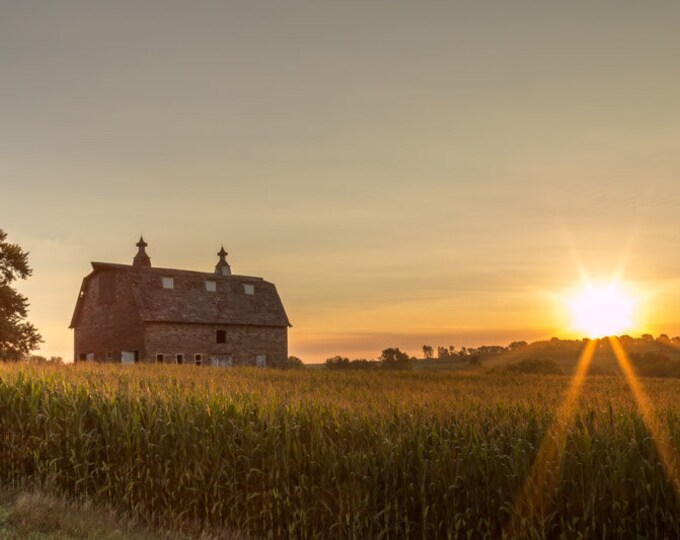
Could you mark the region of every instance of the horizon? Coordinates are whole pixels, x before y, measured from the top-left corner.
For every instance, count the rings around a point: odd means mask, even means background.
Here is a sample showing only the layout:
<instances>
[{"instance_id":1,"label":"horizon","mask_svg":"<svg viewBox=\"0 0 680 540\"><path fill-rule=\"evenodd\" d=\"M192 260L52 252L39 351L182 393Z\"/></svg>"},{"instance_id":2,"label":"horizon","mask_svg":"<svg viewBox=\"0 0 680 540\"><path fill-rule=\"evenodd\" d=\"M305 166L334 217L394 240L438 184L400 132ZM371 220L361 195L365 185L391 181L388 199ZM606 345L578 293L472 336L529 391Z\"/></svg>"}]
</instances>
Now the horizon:
<instances>
[{"instance_id":1,"label":"horizon","mask_svg":"<svg viewBox=\"0 0 680 540\"><path fill-rule=\"evenodd\" d=\"M2 6L0 61L5 75L0 95L4 123L0 129L0 195L4 203L0 227L29 254L34 275L16 287L30 302L29 318L46 340L37 354L73 359L73 336L68 326L81 282L92 260L128 264L143 233L154 266L210 271L223 244L235 273L262 277L276 285L290 319L289 353L313 364L335 355L372 358L386 347L399 347L415 357L423 344L465 347L575 336L564 297L588 279L604 282L617 278L640 295L633 333L680 335L680 267L675 230L680 229L677 148L680 137L680 34L676 29L680 5L604 2L595 6L495 2L471 5L320 4L302 1L187 5L179 1L96 6L80 0L51 6L19 2Z\"/></svg>"}]
</instances>

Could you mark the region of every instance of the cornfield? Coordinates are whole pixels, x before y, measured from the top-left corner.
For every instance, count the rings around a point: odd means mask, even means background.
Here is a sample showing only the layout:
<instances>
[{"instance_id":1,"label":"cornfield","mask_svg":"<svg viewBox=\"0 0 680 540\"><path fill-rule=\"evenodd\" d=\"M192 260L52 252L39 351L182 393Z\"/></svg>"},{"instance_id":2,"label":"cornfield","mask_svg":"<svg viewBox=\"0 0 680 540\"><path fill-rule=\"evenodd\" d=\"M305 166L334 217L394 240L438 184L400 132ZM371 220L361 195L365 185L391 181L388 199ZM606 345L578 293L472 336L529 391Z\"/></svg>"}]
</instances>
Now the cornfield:
<instances>
[{"instance_id":1,"label":"cornfield","mask_svg":"<svg viewBox=\"0 0 680 540\"><path fill-rule=\"evenodd\" d=\"M557 410L569 383L568 377L488 374L291 371L198 368L191 366L78 366L50 367L8 365L0 368L0 481L5 485L35 484L59 494L111 504L153 524L183 528L220 527L254 537L343 538L591 537L680 536L680 511L676 485L657 455L655 444L622 378L594 377L587 379L573 416L565 425L558 458L546 465L546 475L531 493L539 495L519 503L543 441L551 435ZM669 444L680 449L680 382L650 379L644 382Z\"/></svg>"}]
</instances>

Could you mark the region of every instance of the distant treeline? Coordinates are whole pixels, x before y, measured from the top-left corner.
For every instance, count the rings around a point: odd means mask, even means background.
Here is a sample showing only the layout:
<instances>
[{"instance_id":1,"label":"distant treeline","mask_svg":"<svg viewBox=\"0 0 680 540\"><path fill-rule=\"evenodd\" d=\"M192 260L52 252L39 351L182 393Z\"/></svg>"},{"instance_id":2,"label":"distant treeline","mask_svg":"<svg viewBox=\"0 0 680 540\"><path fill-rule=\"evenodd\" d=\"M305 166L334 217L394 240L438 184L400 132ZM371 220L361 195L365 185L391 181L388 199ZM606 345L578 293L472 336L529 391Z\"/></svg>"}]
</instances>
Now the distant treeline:
<instances>
[{"instance_id":1,"label":"distant treeline","mask_svg":"<svg viewBox=\"0 0 680 540\"><path fill-rule=\"evenodd\" d=\"M551 354L578 353L590 339L562 339L555 337L548 340L542 340L529 343L525 341L513 341L508 346L486 345L475 347L436 346L422 345L423 359L412 357L398 348L385 348L378 359L371 360L362 358L352 359L338 355L325 360L325 368L332 370L408 369L412 369L416 362L427 360L435 362L439 360L452 361L471 366L481 365L483 360L505 353L520 352L533 355L507 367L508 371L533 373L554 374L563 373L562 369L550 358ZM655 337L649 333L636 338L627 335L617 336L622 345L628 352L632 362L639 374L645 376L680 377L680 359L673 359L670 355L676 350L680 351L680 337L669 337L666 333ZM597 348L608 348L609 344L607 339L600 339Z\"/></svg>"},{"instance_id":2,"label":"distant treeline","mask_svg":"<svg viewBox=\"0 0 680 540\"><path fill-rule=\"evenodd\" d=\"M485 357L528 348L540 349L547 348L558 350L580 349L590 339L562 339L554 337L549 340L542 340L530 343L526 341L514 341L507 346L485 345L476 348L470 347L462 347L458 349L451 345L447 347L437 346L436 351L436 359L467 359L472 356ZM658 345L662 348L668 347L680 349L680 337L670 337L666 334L662 334L655 338L652 334L644 334L637 338L627 335L617 336L623 346L628 349L647 348L651 345ZM431 345L422 345L424 359L433 359L435 350ZM607 346L607 339L600 339L601 346Z\"/></svg>"},{"instance_id":3,"label":"distant treeline","mask_svg":"<svg viewBox=\"0 0 680 540\"><path fill-rule=\"evenodd\" d=\"M22 361L29 363L38 364L44 364L48 363L53 364L63 364L63 357L53 356L49 358L39 355L31 355L23 358Z\"/></svg>"},{"instance_id":4,"label":"distant treeline","mask_svg":"<svg viewBox=\"0 0 680 540\"><path fill-rule=\"evenodd\" d=\"M450 359L457 359L468 360L472 357L490 356L500 354L507 351L517 349L528 346L527 341L515 341L506 347L495 345L485 345L477 347L462 347L459 349L452 345L447 347L439 346L436 349L436 358L441 360ZM435 350L431 345L422 345L423 355L425 359L433 359Z\"/></svg>"},{"instance_id":5,"label":"distant treeline","mask_svg":"<svg viewBox=\"0 0 680 540\"><path fill-rule=\"evenodd\" d=\"M401 370L407 370L412 369L414 363L417 359L400 350L399 348L387 348L382 351L380 356L377 360L357 359L351 360L345 357L337 356L327 359L325 363L326 368L332 370L357 370L376 369Z\"/></svg>"}]
</instances>

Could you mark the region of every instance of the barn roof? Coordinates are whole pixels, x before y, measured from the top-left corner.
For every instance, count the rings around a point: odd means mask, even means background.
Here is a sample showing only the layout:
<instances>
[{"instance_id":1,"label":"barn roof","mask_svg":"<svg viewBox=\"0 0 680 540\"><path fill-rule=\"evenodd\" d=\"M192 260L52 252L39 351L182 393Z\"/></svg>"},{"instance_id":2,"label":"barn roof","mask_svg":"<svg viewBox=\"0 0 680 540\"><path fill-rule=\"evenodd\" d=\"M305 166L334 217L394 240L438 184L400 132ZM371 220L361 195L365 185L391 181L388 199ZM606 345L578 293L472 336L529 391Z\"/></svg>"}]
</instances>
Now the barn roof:
<instances>
[{"instance_id":1,"label":"barn roof","mask_svg":"<svg viewBox=\"0 0 680 540\"><path fill-rule=\"evenodd\" d=\"M83 291L88 280L99 272L112 270L125 273L130 279L133 295L141 320L145 322L196 323L288 327L290 323L275 286L261 278L248 276L226 275L193 271L92 262L93 271L83 280ZM80 295L70 324L72 328L77 324L81 306L86 299ZM174 279L174 289L163 288L163 277ZM216 281L216 292L211 292L206 289L205 281ZM254 286L254 294L246 294L244 285Z\"/></svg>"}]
</instances>

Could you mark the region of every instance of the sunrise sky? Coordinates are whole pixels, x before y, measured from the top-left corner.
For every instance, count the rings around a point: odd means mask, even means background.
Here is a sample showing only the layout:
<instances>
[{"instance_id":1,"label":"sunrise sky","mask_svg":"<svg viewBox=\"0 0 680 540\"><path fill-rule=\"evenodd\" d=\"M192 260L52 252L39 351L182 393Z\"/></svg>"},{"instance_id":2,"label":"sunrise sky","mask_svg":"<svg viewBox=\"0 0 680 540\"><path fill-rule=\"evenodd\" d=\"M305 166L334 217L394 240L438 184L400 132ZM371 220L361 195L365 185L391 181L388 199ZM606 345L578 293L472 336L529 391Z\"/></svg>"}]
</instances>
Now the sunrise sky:
<instances>
[{"instance_id":1,"label":"sunrise sky","mask_svg":"<svg viewBox=\"0 0 680 540\"><path fill-rule=\"evenodd\" d=\"M291 320L290 353L314 363L336 354L374 358L383 347L398 346L416 355L423 344L469 346L571 335L558 295L580 283L579 265L597 279L608 279L617 270L643 297L639 332L680 334L680 3L668 2L387 2L246 2L1 2L0 12L0 228L29 252L35 275L19 287L32 303L30 318L46 339L41 354L72 358L72 333L67 329L82 278L90 271L90 261L131 262L140 233L144 234L153 265L211 271L223 242L234 272L261 276L277 285Z\"/></svg>"}]
</instances>

